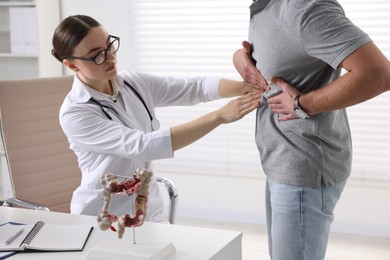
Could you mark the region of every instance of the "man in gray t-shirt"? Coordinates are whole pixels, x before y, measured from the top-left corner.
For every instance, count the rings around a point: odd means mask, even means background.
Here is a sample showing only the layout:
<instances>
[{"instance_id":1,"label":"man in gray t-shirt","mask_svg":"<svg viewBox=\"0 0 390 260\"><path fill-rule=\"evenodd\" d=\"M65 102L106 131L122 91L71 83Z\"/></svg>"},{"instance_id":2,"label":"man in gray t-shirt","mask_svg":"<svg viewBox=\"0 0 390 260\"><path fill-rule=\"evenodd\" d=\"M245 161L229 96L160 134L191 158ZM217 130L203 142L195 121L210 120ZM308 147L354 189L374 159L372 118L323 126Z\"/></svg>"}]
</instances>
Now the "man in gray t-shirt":
<instances>
[{"instance_id":1,"label":"man in gray t-shirt","mask_svg":"<svg viewBox=\"0 0 390 260\"><path fill-rule=\"evenodd\" d=\"M323 259L325 255L330 225L333 219L333 212L351 169L352 152L350 131L345 107L359 103L390 89L390 66L389 62L366 34L347 19L342 8L336 0L256 0L250 7L249 41L253 46L246 45L234 55L234 64L244 80L250 82L255 74L257 78L253 83L262 82L261 87L266 90L261 107L257 110L256 135L256 143L260 152L262 165L267 177L267 222L269 230L269 248L272 259ZM258 71L250 64L250 54ZM341 68L347 71L342 77Z\"/></svg>"}]
</instances>

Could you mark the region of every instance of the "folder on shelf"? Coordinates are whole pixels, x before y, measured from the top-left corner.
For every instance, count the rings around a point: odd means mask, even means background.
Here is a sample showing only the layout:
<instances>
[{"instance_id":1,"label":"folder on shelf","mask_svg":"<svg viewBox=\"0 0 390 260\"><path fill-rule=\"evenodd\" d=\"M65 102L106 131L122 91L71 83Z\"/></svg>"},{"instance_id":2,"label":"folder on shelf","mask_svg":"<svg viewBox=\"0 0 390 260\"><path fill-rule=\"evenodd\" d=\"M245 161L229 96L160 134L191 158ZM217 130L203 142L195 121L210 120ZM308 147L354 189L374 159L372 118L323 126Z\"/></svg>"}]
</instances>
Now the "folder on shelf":
<instances>
[{"instance_id":1,"label":"folder on shelf","mask_svg":"<svg viewBox=\"0 0 390 260\"><path fill-rule=\"evenodd\" d=\"M38 33L37 16L37 12L35 7L10 7L9 10L10 39L11 54L33 55L38 55Z\"/></svg>"}]
</instances>

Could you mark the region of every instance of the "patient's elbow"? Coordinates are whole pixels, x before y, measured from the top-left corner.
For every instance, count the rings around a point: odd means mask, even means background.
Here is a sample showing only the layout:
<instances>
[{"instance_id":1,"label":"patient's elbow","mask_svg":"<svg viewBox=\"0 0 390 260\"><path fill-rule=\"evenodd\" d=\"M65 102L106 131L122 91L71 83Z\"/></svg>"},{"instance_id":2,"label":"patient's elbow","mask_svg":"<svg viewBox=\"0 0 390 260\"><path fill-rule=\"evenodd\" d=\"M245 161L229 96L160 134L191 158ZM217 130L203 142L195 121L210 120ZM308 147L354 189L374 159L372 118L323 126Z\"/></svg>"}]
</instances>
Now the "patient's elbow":
<instances>
[{"instance_id":1,"label":"patient's elbow","mask_svg":"<svg viewBox=\"0 0 390 260\"><path fill-rule=\"evenodd\" d=\"M390 90L390 63L388 60L387 62L383 64L379 67L380 66L377 66L370 71L371 84L370 85L375 88L376 91L375 95L378 95L382 93Z\"/></svg>"},{"instance_id":2,"label":"patient's elbow","mask_svg":"<svg viewBox=\"0 0 390 260\"><path fill-rule=\"evenodd\" d=\"M390 61L387 61L387 65L385 69L385 70L383 77L383 83L382 83L384 91L389 91L390 89Z\"/></svg>"}]
</instances>

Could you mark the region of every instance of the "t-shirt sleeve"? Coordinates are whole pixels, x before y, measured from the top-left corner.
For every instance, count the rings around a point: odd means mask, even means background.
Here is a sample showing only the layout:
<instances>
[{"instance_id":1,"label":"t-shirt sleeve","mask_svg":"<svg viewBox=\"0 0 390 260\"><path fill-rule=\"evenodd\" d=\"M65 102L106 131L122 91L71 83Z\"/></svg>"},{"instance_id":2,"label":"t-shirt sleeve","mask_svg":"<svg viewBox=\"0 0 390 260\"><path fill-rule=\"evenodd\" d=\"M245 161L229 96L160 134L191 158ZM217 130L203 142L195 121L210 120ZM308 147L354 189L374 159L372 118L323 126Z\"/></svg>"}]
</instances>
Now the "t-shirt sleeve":
<instances>
[{"instance_id":1,"label":"t-shirt sleeve","mask_svg":"<svg viewBox=\"0 0 390 260\"><path fill-rule=\"evenodd\" d=\"M344 10L336 1L330 0L325 1L297 1L301 5L297 7L299 11L296 17L297 21L296 25L298 29L303 47L307 54L322 60L332 66L335 70L343 60L360 47L370 42L370 37L345 16Z\"/></svg>"}]
</instances>

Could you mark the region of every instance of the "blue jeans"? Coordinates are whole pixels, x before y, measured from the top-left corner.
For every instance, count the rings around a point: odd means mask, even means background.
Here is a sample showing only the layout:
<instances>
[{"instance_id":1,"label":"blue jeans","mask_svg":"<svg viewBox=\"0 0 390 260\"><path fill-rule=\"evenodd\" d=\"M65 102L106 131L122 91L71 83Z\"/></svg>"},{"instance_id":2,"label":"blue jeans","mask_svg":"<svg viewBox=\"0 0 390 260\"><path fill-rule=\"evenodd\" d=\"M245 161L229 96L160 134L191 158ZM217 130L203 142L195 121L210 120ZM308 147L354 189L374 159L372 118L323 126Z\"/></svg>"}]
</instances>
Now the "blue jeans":
<instances>
[{"instance_id":1,"label":"blue jeans","mask_svg":"<svg viewBox=\"0 0 390 260\"><path fill-rule=\"evenodd\" d=\"M331 224L334 218L333 212L337 202L344 188L346 181L342 181L332 186L315 188L299 186L286 185L267 179L266 188L266 205L269 251L272 260L322 260L325 256Z\"/></svg>"}]
</instances>

